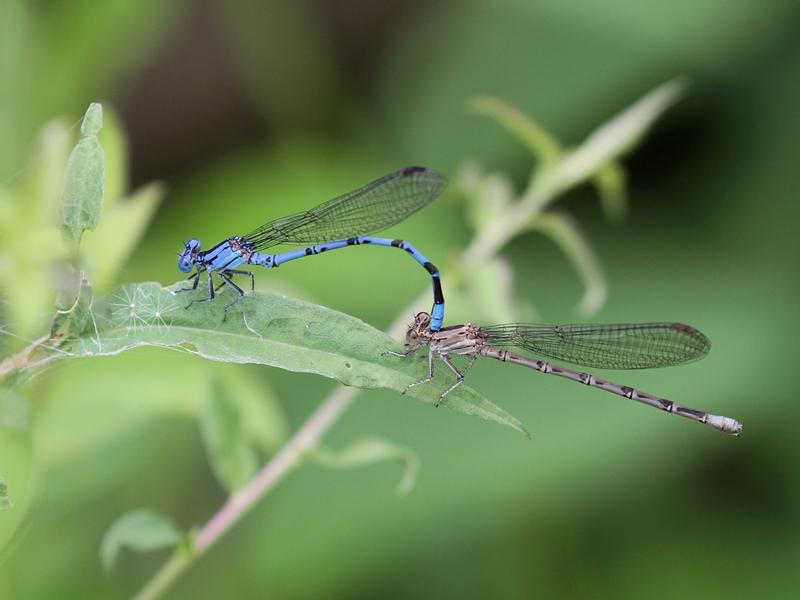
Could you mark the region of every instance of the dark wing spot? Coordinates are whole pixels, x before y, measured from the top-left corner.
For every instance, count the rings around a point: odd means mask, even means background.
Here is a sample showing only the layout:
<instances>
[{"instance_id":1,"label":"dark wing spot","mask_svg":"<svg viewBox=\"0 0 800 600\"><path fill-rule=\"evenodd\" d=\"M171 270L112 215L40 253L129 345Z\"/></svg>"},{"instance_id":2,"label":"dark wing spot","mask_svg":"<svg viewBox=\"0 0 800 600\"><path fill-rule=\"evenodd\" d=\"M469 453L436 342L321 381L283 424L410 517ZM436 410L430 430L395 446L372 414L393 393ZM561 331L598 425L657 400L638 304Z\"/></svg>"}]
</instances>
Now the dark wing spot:
<instances>
[{"instance_id":1,"label":"dark wing spot","mask_svg":"<svg viewBox=\"0 0 800 600\"><path fill-rule=\"evenodd\" d=\"M412 167L408 167L403 170L403 175L405 176L409 176L415 173L421 172L425 172L427 170L423 167L415 166L410 166Z\"/></svg>"}]
</instances>

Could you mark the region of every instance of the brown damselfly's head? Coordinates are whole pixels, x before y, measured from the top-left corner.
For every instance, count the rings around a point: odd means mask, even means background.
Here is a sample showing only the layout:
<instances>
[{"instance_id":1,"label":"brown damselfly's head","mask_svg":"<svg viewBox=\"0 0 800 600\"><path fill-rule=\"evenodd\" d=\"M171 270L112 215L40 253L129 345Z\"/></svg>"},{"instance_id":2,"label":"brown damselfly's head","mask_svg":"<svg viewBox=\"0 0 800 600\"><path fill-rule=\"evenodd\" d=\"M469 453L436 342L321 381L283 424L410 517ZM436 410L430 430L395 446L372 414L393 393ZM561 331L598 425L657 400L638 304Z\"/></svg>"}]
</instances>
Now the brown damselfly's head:
<instances>
[{"instance_id":1,"label":"brown damselfly's head","mask_svg":"<svg viewBox=\"0 0 800 600\"><path fill-rule=\"evenodd\" d=\"M420 312L415 315L414 320L407 330L406 338L407 344L416 345L424 340L424 336L423 334L427 332L431 321L431 315L426 312Z\"/></svg>"}]
</instances>

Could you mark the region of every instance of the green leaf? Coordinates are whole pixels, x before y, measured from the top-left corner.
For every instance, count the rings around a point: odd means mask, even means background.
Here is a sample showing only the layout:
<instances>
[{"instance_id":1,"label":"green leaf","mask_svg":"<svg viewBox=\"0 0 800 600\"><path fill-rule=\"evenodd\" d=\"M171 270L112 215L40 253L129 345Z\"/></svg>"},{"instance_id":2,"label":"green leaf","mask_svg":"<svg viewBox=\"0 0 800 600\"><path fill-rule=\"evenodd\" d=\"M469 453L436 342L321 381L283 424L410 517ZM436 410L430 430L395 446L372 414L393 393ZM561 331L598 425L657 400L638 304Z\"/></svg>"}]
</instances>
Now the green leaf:
<instances>
[{"instance_id":1,"label":"green leaf","mask_svg":"<svg viewBox=\"0 0 800 600\"><path fill-rule=\"evenodd\" d=\"M34 365L74 356L91 356L115 354L137 346L152 345L176 349L221 362L262 364L297 372L315 373L358 388L387 388L401 392L410 384L424 378L427 372L426 359L419 356L408 359L381 355L387 350L400 348L397 342L354 317L292 298L260 292L249 293L231 309L224 321L224 307L238 297L229 291L220 294L216 301L185 306L192 300L205 298L206 290L179 294L174 291L187 285L183 282L168 290L153 282L125 286L93 304L91 324L82 333L58 343L57 348L41 346L32 358ZM506 425L528 435L519 421L463 384L449 395L445 405L453 409ZM436 381L409 389L407 395L432 404L453 381L444 369Z\"/></svg>"},{"instance_id":2,"label":"green leaf","mask_svg":"<svg viewBox=\"0 0 800 600\"><path fill-rule=\"evenodd\" d=\"M103 126L97 136L102 148L104 156L105 176L103 204L104 215L99 226L106 220L109 209L113 209L122 200L128 189L128 157L129 153L127 136L119 116L113 108L107 104L103 106Z\"/></svg>"},{"instance_id":3,"label":"green leaf","mask_svg":"<svg viewBox=\"0 0 800 600\"><path fill-rule=\"evenodd\" d=\"M263 377L257 378L253 370L241 365L228 365L227 368L215 369L215 376L220 378L216 383L225 387L229 396L235 399L242 420L244 436L262 453L269 455L281 447L288 437L290 431L287 418L274 392L266 383Z\"/></svg>"},{"instance_id":4,"label":"green leaf","mask_svg":"<svg viewBox=\"0 0 800 600\"><path fill-rule=\"evenodd\" d=\"M541 125L534 120L517 109L498 98L492 97L474 97L469 102L469 107L474 113L483 115L493 119L511 133L519 141L526 146L533 156L544 163L551 163L558 159L561 153L561 148L557 139Z\"/></svg>"},{"instance_id":5,"label":"green leaf","mask_svg":"<svg viewBox=\"0 0 800 600\"><path fill-rule=\"evenodd\" d=\"M165 517L146 509L138 509L125 514L115 521L106 533L101 543L100 556L103 567L106 572L110 572L114 566L122 548L127 548L139 552L144 552L177 546L184 539L184 534L174 526L170 520Z\"/></svg>"},{"instance_id":6,"label":"green leaf","mask_svg":"<svg viewBox=\"0 0 800 600\"><path fill-rule=\"evenodd\" d=\"M542 233L547 236L557 245L570 261L584 284L585 290L584 294L578 305L578 312L585 316L590 316L596 313L605 301L607 294L607 286L603 270L589 242L574 220L568 215L554 211L549 211L539 214L530 224L528 229Z\"/></svg>"},{"instance_id":7,"label":"green leaf","mask_svg":"<svg viewBox=\"0 0 800 600\"><path fill-rule=\"evenodd\" d=\"M543 176L538 183L540 194L554 200L560 193L592 177L609 164L624 156L636 146L657 119L683 96L686 86L681 80L672 80L651 91L621 113L599 127L577 148L565 154L562 160Z\"/></svg>"},{"instance_id":8,"label":"green leaf","mask_svg":"<svg viewBox=\"0 0 800 600\"><path fill-rule=\"evenodd\" d=\"M91 136L97 136L103 125L103 119L102 108L99 103L92 103L87 110L81 125L81 135L86 137Z\"/></svg>"},{"instance_id":9,"label":"green leaf","mask_svg":"<svg viewBox=\"0 0 800 600\"><path fill-rule=\"evenodd\" d=\"M626 171L618 161L612 161L600 168L594 177L593 182L600 196L602 210L607 220L613 223L619 223L627 217L628 211L628 203L626 193Z\"/></svg>"},{"instance_id":10,"label":"green leaf","mask_svg":"<svg viewBox=\"0 0 800 600\"><path fill-rule=\"evenodd\" d=\"M662 84L641 98L618 115L597 128L586 140L584 145L598 153L602 150L609 156L623 156L635 147L657 119L684 96L687 85L684 81L676 79Z\"/></svg>"},{"instance_id":11,"label":"green leaf","mask_svg":"<svg viewBox=\"0 0 800 600\"><path fill-rule=\"evenodd\" d=\"M211 395L208 399L201 418L201 428L208 458L217 479L229 493L243 487L256 471L258 464L255 451L245 434L242 416L237 402L224 385L217 382Z\"/></svg>"},{"instance_id":12,"label":"green leaf","mask_svg":"<svg viewBox=\"0 0 800 600\"><path fill-rule=\"evenodd\" d=\"M105 176L104 155L96 134L102 125L102 107L94 102L87 111L81 127L82 137L71 153L67 163L62 198L63 223L70 231L74 240L78 242L85 230L93 230L99 222L102 205Z\"/></svg>"},{"instance_id":13,"label":"green leaf","mask_svg":"<svg viewBox=\"0 0 800 600\"><path fill-rule=\"evenodd\" d=\"M7 485L1 474L0 476L0 510L7 510L13 507L13 503L9 495Z\"/></svg>"},{"instance_id":14,"label":"green leaf","mask_svg":"<svg viewBox=\"0 0 800 600\"><path fill-rule=\"evenodd\" d=\"M0 426L15 430L23 430L27 428L29 422L30 410L29 404L20 396L12 390L0 388Z\"/></svg>"},{"instance_id":15,"label":"green leaf","mask_svg":"<svg viewBox=\"0 0 800 600\"><path fill-rule=\"evenodd\" d=\"M403 496L411 492L415 485L420 466L419 458L415 451L405 446L395 444L379 437L370 436L359 440L339 451L325 448L316 448L308 454L308 459L317 464L336 469L349 469L389 461L400 462L404 468L403 475L395 490L398 495Z\"/></svg>"}]
</instances>

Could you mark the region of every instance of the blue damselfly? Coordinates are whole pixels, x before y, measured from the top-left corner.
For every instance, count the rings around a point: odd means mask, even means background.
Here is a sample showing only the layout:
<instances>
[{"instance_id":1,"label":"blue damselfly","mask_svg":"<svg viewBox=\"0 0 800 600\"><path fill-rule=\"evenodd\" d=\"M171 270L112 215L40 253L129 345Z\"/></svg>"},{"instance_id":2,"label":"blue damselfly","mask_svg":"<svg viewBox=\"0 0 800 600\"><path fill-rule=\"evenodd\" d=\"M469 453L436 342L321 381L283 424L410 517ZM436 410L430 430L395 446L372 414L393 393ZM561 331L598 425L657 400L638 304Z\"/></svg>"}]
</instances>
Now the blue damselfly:
<instances>
[{"instance_id":1,"label":"blue damselfly","mask_svg":"<svg viewBox=\"0 0 800 600\"><path fill-rule=\"evenodd\" d=\"M405 353L388 352L393 355L408 356L424 347L428 346L428 377L412 384L408 388L434 379L434 358L438 357L456 374L456 382L440 395L439 403L463 381L466 369L461 370L451 361L451 356L460 355L469 357L468 369L478 356L487 356L498 360L522 365L544 373L556 375L613 393L647 405L703 423L721 431L737 436L741 433L742 425L732 418L709 414L635 389L598 378L590 374L567 369L542 360L537 360L506 350L501 347L519 347L541 356L596 368L611 369L639 369L672 366L694 361L708 353L711 343L699 330L684 324L667 322L634 324L566 325L510 324L487 326L468 324L447 327L435 332L429 330L430 315L424 312L417 314L407 332Z\"/></svg>"},{"instance_id":2,"label":"blue damselfly","mask_svg":"<svg viewBox=\"0 0 800 600\"><path fill-rule=\"evenodd\" d=\"M252 272L239 268L250 264L273 269L289 261L348 246L371 245L400 248L425 268L432 278L434 302L431 314L430 328L434 331L441 327L444 316L444 303L439 270L423 255L409 243L398 239L371 237L371 234L395 225L436 198L445 188L446 180L442 175L428 168L412 166L396 171L353 191L332 199L308 211L278 219L265 224L247 235L231 237L203 252L198 239L190 239L179 256L178 268L188 274L194 269L192 287L182 291L196 290L202 271L207 273L209 296L189 304L213 300L217 291L228 283L239 295L238 299L225 307L225 312L245 294L233 280L234 275L249 275L254 290L254 277ZM308 247L279 254L264 253L264 250L280 244L300 244ZM215 289L211 273L215 273L223 280Z\"/></svg>"}]
</instances>

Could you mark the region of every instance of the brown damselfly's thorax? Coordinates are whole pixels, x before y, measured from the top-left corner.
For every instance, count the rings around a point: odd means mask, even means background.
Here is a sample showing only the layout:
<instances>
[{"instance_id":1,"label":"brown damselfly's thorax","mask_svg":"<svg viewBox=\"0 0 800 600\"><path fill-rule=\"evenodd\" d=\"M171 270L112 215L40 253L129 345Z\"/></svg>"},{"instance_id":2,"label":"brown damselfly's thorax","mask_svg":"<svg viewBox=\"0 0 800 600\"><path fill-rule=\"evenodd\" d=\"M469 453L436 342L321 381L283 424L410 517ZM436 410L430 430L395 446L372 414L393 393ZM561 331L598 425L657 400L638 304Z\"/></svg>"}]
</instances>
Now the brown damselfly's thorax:
<instances>
[{"instance_id":1,"label":"brown damselfly's thorax","mask_svg":"<svg viewBox=\"0 0 800 600\"><path fill-rule=\"evenodd\" d=\"M439 353L460 355L477 356L485 345L485 340L477 326L470 323L444 328L437 332L431 334L431 343L434 349Z\"/></svg>"}]
</instances>

